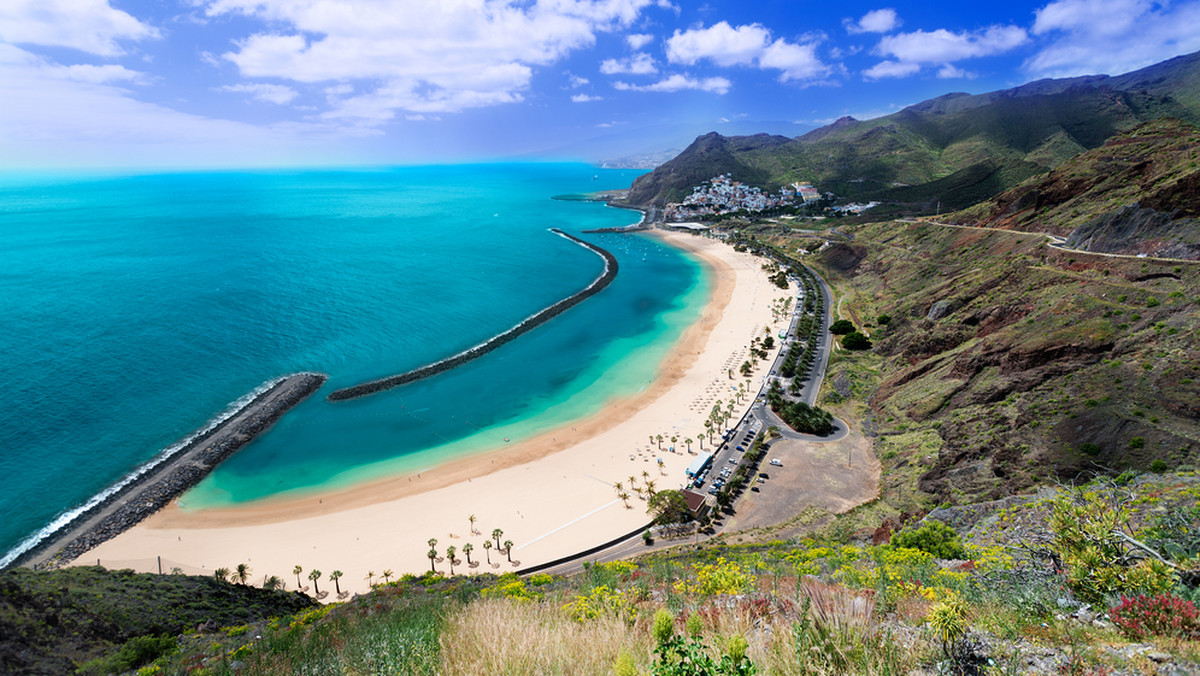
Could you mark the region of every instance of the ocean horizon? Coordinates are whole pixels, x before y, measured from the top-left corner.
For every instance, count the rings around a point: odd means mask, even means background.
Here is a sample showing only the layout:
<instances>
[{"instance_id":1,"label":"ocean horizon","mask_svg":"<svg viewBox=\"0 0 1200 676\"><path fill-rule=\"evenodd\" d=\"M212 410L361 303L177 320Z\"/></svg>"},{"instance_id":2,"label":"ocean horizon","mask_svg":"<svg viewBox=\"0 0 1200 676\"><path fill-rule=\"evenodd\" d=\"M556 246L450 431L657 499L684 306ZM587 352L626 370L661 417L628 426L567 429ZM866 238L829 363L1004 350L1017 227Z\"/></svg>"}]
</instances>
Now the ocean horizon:
<instances>
[{"instance_id":1,"label":"ocean horizon","mask_svg":"<svg viewBox=\"0 0 1200 676\"><path fill-rule=\"evenodd\" d=\"M551 197L626 187L640 171L598 169L589 165L539 163L330 170L0 177L0 222L7 239L0 271L1 307L12 328L1 338L4 381L0 441L0 499L12 517L0 526L0 551L13 551L55 521L201 428L258 387L288 373L319 370L330 382L180 499L186 510L336 489L381 476L409 472L512 443L597 412L607 401L642 390L682 331L696 319L708 292L699 263L652 238L581 231L635 223L637 212ZM591 283L604 267L598 255L549 231L556 227L613 252L621 271L609 287L558 317L475 361L419 382L351 401L326 401L332 390L416 368L478 344Z\"/></svg>"}]
</instances>

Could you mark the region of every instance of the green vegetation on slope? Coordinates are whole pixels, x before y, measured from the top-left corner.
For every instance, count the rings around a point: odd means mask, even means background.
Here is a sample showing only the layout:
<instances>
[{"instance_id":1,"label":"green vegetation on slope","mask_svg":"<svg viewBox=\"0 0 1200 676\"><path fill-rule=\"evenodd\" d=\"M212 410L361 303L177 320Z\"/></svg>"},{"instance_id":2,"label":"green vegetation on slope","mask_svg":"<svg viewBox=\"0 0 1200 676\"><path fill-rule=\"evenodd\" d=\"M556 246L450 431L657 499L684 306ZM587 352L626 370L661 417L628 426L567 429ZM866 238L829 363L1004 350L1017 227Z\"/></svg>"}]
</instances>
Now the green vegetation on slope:
<instances>
[{"instance_id":1,"label":"green vegetation on slope","mask_svg":"<svg viewBox=\"0 0 1200 676\"><path fill-rule=\"evenodd\" d=\"M71 674L78 665L111 652L129 640L141 636L174 636L196 628L203 623L227 626L285 614L316 605L315 601L300 594L266 590L223 582L211 577L141 574L130 571L110 571L97 567L77 567L41 572L17 569L0 573L0 671L10 674Z\"/></svg>"},{"instance_id":2,"label":"green vegetation on slope","mask_svg":"<svg viewBox=\"0 0 1200 676\"><path fill-rule=\"evenodd\" d=\"M1199 546L1187 538L1200 524L1200 481L1187 473L1092 485L1039 498L1028 497L961 510L941 510L926 520L872 546L838 519L811 536L751 544L731 544L723 537L648 554L636 561L593 564L572 577L497 575L445 578L438 575L407 576L349 601L276 618L174 637L173 649L142 669L141 674L296 674L300 673L509 674L749 674L981 673L991 667L1002 673L1141 673L1156 667L1193 670L1200 655L1200 620L1193 601ZM1074 575L1074 565L1092 558L1106 577ZM1108 534L1117 532L1163 553L1165 560ZM1098 579L1107 591L1095 594Z\"/></svg>"},{"instance_id":3,"label":"green vegetation on slope","mask_svg":"<svg viewBox=\"0 0 1200 676\"><path fill-rule=\"evenodd\" d=\"M884 464L884 496L900 510L927 509L934 504L1003 497L1054 478L1071 479L1083 473L1116 473L1128 468L1149 469L1157 461L1170 468L1194 464L1200 448L1200 271L1196 266L1079 254L1048 248L1040 236L918 223L883 223L842 228L855 236L851 244L837 244L812 259L837 292L864 316L890 315L888 325L870 328L874 350L866 354L837 353L828 368L832 379L845 372L853 379L859 413L834 411L858 419L870 416L880 426L876 450ZM796 250L805 240L775 233L770 240L784 250ZM822 405L842 402L825 391Z\"/></svg>"}]
</instances>

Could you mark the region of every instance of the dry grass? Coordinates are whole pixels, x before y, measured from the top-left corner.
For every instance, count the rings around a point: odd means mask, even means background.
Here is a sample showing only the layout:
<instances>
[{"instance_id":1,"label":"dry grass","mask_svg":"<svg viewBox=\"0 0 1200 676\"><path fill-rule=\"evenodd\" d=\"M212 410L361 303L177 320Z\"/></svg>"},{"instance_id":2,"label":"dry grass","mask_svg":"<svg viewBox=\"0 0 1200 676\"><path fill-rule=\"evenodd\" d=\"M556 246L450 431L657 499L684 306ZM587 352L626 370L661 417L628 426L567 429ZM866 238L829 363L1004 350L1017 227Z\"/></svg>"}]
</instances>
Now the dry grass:
<instances>
[{"instance_id":1,"label":"dry grass","mask_svg":"<svg viewBox=\"0 0 1200 676\"><path fill-rule=\"evenodd\" d=\"M645 631L633 631L624 619L610 616L576 623L556 606L505 599L480 599L448 618L441 637L443 674L490 674L610 674L620 653L629 653L644 671L648 668L653 642Z\"/></svg>"}]
</instances>

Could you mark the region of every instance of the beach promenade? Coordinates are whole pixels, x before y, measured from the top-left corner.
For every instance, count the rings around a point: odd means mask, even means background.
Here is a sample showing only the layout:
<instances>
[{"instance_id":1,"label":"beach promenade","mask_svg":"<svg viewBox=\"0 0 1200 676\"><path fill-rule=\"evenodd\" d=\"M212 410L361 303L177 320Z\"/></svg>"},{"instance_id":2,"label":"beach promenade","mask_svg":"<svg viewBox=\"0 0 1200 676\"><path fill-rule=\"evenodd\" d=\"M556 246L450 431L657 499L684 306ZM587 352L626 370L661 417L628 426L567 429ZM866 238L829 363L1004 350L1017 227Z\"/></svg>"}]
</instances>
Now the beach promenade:
<instances>
[{"instance_id":1,"label":"beach promenade","mask_svg":"<svg viewBox=\"0 0 1200 676\"><path fill-rule=\"evenodd\" d=\"M448 574L447 546L457 548L454 573L504 572L559 558L627 533L648 521L645 501L637 495L652 481L656 489L679 488L695 452L709 449L704 423L714 405L736 401L733 419L738 419L753 400L737 396L737 386L746 380L737 372L745 360L758 364L750 377L755 392L772 360L757 361L747 352L751 340L769 330L773 336L787 320L774 320L771 303L796 293L773 286L762 269L762 260L717 241L688 234L657 232L653 235L696 256L708 269L710 296L699 320L689 328L637 395L608 403L599 413L530 439L409 475L392 476L348 489L288 500L273 500L236 507L189 512L172 503L137 526L81 555L79 563L110 562L153 572L157 557L186 564L189 573L248 563L256 580L275 574L295 589L294 567L323 571L322 590L331 571L342 571L341 589L352 593L368 590L370 572L419 573L433 569ZM429 539L437 539L437 557L428 558ZM473 546L469 561L462 546Z\"/></svg>"}]
</instances>

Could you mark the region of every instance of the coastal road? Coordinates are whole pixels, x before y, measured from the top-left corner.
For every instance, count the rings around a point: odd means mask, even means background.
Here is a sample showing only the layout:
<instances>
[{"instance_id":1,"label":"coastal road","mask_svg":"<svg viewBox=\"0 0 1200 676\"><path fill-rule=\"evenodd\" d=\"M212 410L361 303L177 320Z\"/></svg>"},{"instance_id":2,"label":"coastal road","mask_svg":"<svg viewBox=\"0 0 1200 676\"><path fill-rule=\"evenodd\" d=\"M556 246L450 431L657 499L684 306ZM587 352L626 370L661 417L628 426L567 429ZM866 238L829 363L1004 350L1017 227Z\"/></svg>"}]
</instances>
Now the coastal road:
<instances>
[{"instance_id":1,"label":"coastal road","mask_svg":"<svg viewBox=\"0 0 1200 676\"><path fill-rule=\"evenodd\" d=\"M1140 255L1096 252L1073 248L1066 246L1066 239L1060 236L1047 233L1004 229L982 226L975 226L947 223L927 218L914 220L910 219L898 219L898 222L913 223L919 222L949 228L986 231L992 231L1014 235L1021 235L1046 238L1050 247L1068 253L1107 257L1173 263L1182 263L1195 264L1200 263L1198 260L1149 256L1144 254Z\"/></svg>"}]
</instances>

